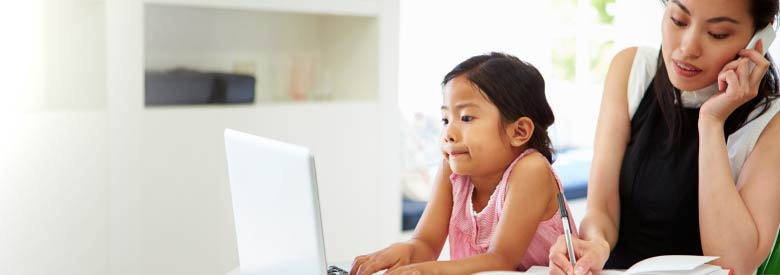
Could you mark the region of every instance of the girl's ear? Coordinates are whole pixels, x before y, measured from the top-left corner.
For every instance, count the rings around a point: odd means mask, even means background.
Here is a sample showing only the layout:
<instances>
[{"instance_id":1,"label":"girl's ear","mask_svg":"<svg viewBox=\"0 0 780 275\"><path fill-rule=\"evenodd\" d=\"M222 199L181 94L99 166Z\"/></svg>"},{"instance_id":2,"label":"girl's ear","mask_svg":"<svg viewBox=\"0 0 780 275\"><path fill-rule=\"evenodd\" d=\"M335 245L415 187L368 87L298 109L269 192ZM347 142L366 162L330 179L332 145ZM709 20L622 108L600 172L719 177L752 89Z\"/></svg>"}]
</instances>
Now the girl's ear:
<instances>
[{"instance_id":1,"label":"girl's ear","mask_svg":"<svg viewBox=\"0 0 780 275\"><path fill-rule=\"evenodd\" d=\"M510 139L510 144L515 147L520 147L527 143L530 139L534 131L534 123L530 118L526 117L521 117L507 126L507 133Z\"/></svg>"}]
</instances>

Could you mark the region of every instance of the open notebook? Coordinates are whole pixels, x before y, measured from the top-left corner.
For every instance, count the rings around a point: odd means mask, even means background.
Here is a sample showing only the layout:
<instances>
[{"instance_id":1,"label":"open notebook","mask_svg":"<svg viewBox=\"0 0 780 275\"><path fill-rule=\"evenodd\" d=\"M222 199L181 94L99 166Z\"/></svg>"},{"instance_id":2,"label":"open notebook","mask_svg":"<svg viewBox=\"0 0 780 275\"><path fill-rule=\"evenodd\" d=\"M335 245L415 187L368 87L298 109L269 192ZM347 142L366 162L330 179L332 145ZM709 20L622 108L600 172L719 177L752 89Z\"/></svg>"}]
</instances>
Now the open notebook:
<instances>
[{"instance_id":1,"label":"open notebook","mask_svg":"<svg viewBox=\"0 0 780 275\"><path fill-rule=\"evenodd\" d=\"M718 258L713 256L668 255L670 256L659 256L646 259L635 264L625 271L619 270L604 270L599 275L729 275L729 270L718 266L706 264L709 262ZM535 266L524 272L483 272L475 274L476 275L520 274L545 275L549 274L549 267L543 267Z\"/></svg>"}]
</instances>

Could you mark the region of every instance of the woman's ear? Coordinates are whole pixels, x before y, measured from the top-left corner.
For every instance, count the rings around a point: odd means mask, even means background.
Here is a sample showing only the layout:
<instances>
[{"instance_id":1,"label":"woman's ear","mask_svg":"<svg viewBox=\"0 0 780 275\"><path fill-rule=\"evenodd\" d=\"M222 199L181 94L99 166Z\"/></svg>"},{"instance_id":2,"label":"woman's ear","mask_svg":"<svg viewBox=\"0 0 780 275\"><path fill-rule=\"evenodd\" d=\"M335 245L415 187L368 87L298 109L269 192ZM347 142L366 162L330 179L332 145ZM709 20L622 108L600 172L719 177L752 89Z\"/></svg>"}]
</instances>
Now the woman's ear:
<instances>
[{"instance_id":1,"label":"woman's ear","mask_svg":"<svg viewBox=\"0 0 780 275\"><path fill-rule=\"evenodd\" d=\"M526 117L521 117L507 126L507 133L509 137L511 146L518 147L522 146L528 142L532 136L534 131L534 123L530 118Z\"/></svg>"}]
</instances>

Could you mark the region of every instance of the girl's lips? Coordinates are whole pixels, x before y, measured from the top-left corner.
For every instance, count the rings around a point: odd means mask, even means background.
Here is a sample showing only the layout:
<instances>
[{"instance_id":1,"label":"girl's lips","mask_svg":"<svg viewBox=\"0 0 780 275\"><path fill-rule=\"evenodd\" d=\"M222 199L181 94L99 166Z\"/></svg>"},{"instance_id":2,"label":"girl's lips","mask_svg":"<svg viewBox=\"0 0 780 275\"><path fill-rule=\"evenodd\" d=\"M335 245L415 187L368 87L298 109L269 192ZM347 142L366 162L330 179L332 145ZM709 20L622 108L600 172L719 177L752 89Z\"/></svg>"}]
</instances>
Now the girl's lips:
<instances>
[{"instance_id":1,"label":"girl's lips","mask_svg":"<svg viewBox=\"0 0 780 275\"><path fill-rule=\"evenodd\" d=\"M675 60L673 60L673 66L676 73L681 76L686 77L692 77L697 75L702 72L702 70L690 64L683 62Z\"/></svg>"},{"instance_id":2,"label":"girl's lips","mask_svg":"<svg viewBox=\"0 0 780 275\"><path fill-rule=\"evenodd\" d=\"M463 156L467 154L467 152L452 152L448 155L450 155L450 157L454 157Z\"/></svg>"}]
</instances>

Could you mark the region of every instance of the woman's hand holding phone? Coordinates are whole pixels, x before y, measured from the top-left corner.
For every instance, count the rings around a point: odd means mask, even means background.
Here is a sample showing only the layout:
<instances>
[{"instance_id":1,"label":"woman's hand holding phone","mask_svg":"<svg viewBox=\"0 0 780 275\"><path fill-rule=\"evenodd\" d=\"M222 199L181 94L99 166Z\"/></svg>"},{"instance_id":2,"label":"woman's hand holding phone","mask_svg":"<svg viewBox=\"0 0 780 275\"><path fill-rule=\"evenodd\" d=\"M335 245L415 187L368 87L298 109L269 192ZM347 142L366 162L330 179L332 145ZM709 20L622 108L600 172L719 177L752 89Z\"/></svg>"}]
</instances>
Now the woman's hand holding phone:
<instances>
[{"instance_id":1,"label":"woman's hand holding phone","mask_svg":"<svg viewBox=\"0 0 780 275\"><path fill-rule=\"evenodd\" d=\"M726 64L718 76L717 82L720 92L715 95L704 103L700 110L700 118L713 119L717 122L724 123L730 114L740 106L752 99L757 95L760 83L766 72L769 67L770 63L763 55L763 41L759 40L754 49L743 49L738 53L739 58ZM751 62L756 66L751 70Z\"/></svg>"}]
</instances>

